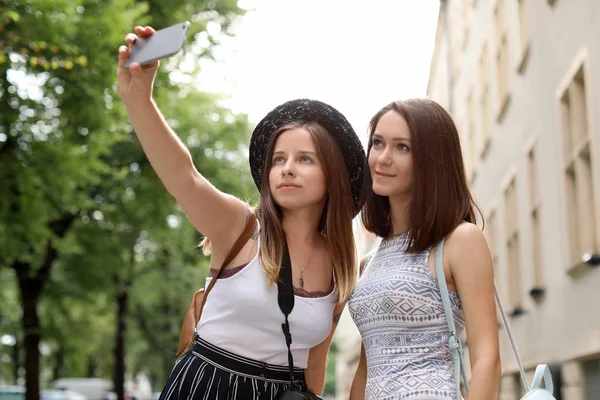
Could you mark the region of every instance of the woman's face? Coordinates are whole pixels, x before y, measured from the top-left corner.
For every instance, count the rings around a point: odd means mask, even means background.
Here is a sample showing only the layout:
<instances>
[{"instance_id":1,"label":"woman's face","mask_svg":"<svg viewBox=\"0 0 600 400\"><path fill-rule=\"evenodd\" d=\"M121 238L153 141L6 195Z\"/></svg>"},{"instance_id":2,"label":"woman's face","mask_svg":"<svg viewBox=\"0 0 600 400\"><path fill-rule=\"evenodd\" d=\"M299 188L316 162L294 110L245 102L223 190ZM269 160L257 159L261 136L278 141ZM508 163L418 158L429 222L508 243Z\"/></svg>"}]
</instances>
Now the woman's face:
<instances>
[{"instance_id":1,"label":"woman's face","mask_svg":"<svg viewBox=\"0 0 600 400\"><path fill-rule=\"evenodd\" d=\"M401 115L394 111L388 111L378 121L371 139L372 145L368 157L368 162L373 183L372 189L378 195L390 197L402 196L403 197L410 196L413 178L413 160L411 150L411 134L407 123Z\"/></svg>"},{"instance_id":2,"label":"woman's face","mask_svg":"<svg viewBox=\"0 0 600 400\"><path fill-rule=\"evenodd\" d=\"M294 128L282 132L277 139L272 157L272 163L269 175L269 185L273 199L282 209L291 210L320 205L324 203L327 191L326 179L321 162L318 156L316 146L310 133L305 128Z\"/></svg>"}]
</instances>

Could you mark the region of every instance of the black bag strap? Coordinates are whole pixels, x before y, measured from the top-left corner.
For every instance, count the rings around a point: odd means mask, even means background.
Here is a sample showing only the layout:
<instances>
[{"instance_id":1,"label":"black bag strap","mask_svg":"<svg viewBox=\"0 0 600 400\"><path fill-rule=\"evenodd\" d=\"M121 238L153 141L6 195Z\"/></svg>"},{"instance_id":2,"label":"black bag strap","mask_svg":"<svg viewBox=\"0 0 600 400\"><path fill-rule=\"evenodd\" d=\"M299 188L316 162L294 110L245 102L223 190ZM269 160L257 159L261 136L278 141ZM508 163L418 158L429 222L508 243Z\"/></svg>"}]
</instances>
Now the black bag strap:
<instances>
[{"instance_id":1,"label":"black bag strap","mask_svg":"<svg viewBox=\"0 0 600 400\"><path fill-rule=\"evenodd\" d=\"M292 268L287 241L284 242L283 256L279 279L277 283L278 287L278 303L281 310L285 317L285 321L282 325L282 329L284 334L288 351L288 359L290 375L290 383L294 384L294 367L293 356L291 350L292 337L289 324L288 317L294 307L294 295L292 277Z\"/></svg>"}]
</instances>

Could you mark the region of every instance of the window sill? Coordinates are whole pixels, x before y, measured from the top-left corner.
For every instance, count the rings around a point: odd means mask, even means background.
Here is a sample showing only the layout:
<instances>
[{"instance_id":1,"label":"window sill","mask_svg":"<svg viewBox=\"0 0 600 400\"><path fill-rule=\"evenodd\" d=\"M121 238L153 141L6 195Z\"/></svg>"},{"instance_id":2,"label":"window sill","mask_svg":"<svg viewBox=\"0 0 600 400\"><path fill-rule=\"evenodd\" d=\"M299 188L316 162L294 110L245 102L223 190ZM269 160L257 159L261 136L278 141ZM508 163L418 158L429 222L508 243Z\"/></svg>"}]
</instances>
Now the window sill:
<instances>
[{"instance_id":1,"label":"window sill","mask_svg":"<svg viewBox=\"0 0 600 400\"><path fill-rule=\"evenodd\" d=\"M581 260L568 268L566 273L573 278L577 278L588 273L590 270L598 268L600 269L600 256L596 253L587 253L581 256Z\"/></svg>"},{"instance_id":2,"label":"window sill","mask_svg":"<svg viewBox=\"0 0 600 400\"><path fill-rule=\"evenodd\" d=\"M469 179L470 184L473 185L475 184L477 177L477 171L474 167L471 171Z\"/></svg>"},{"instance_id":3,"label":"window sill","mask_svg":"<svg viewBox=\"0 0 600 400\"><path fill-rule=\"evenodd\" d=\"M483 162L487 156L491 145L491 137L486 137L488 138L485 138L480 151L480 158Z\"/></svg>"},{"instance_id":4,"label":"window sill","mask_svg":"<svg viewBox=\"0 0 600 400\"><path fill-rule=\"evenodd\" d=\"M496 120L498 124L501 124L507 113L507 111L511 102L511 98L510 94L508 94L503 97L500 108L499 108Z\"/></svg>"},{"instance_id":5,"label":"window sill","mask_svg":"<svg viewBox=\"0 0 600 400\"><path fill-rule=\"evenodd\" d=\"M529 289L529 294L535 301L539 301L544 298L544 297L546 293L546 289L542 286L534 286Z\"/></svg>"},{"instance_id":6,"label":"window sill","mask_svg":"<svg viewBox=\"0 0 600 400\"><path fill-rule=\"evenodd\" d=\"M520 306L518 306L508 310L508 313L507 313L509 317L518 317L524 315L526 312L524 308Z\"/></svg>"},{"instance_id":7,"label":"window sill","mask_svg":"<svg viewBox=\"0 0 600 400\"><path fill-rule=\"evenodd\" d=\"M537 197L532 201L529 212L531 216L537 213L539 213L539 211L541 207L541 199L538 197Z\"/></svg>"},{"instance_id":8,"label":"window sill","mask_svg":"<svg viewBox=\"0 0 600 400\"><path fill-rule=\"evenodd\" d=\"M520 60L517 67L517 72L522 75L524 74L527 68L528 63L530 54L530 49L531 47L529 39L526 44L525 44L521 53Z\"/></svg>"}]
</instances>

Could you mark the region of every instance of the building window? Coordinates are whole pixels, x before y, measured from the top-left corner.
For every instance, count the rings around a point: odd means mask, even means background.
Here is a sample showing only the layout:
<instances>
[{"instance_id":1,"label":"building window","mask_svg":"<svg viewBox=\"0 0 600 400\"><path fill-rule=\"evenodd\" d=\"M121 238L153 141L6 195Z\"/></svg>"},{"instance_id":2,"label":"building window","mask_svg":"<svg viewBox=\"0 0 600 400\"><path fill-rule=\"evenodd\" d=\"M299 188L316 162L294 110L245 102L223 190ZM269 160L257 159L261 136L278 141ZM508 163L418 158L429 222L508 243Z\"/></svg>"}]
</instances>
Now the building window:
<instances>
[{"instance_id":1,"label":"building window","mask_svg":"<svg viewBox=\"0 0 600 400\"><path fill-rule=\"evenodd\" d=\"M489 212L488 216L485 221L485 231L487 240L492 256L495 265L497 261L497 243L496 245L497 235L496 210L493 210Z\"/></svg>"},{"instance_id":2,"label":"building window","mask_svg":"<svg viewBox=\"0 0 600 400\"><path fill-rule=\"evenodd\" d=\"M594 223L593 185L590 149L590 135L588 125L588 120L586 94L586 84L582 68L581 67L564 93L561 100L561 105L563 121L564 164L567 204L567 219L569 224L570 242L570 265L578 264L583 253L596 251L596 229Z\"/></svg>"},{"instance_id":3,"label":"building window","mask_svg":"<svg viewBox=\"0 0 600 400\"><path fill-rule=\"evenodd\" d=\"M452 76L455 82L457 81L459 77L462 58L463 43L467 22L464 18L463 5L463 0L450 2L451 28L451 40L452 66Z\"/></svg>"},{"instance_id":4,"label":"building window","mask_svg":"<svg viewBox=\"0 0 600 400\"><path fill-rule=\"evenodd\" d=\"M519 31L520 41L520 60L518 68L519 73L524 73L527 63L529 57L531 37L530 18L531 15L529 11L531 0L518 0Z\"/></svg>"},{"instance_id":5,"label":"building window","mask_svg":"<svg viewBox=\"0 0 600 400\"><path fill-rule=\"evenodd\" d=\"M513 399L520 400L523 396L523 385L521 381L519 373L508 373L502 377L500 388L499 399Z\"/></svg>"},{"instance_id":6,"label":"building window","mask_svg":"<svg viewBox=\"0 0 600 400\"><path fill-rule=\"evenodd\" d=\"M594 188L591 154L591 134L589 128L586 81L582 64L562 95L560 102L562 122L564 167L563 165L566 194L566 206L565 215L568 227L567 231L569 251L569 263L571 267L577 266L580 262L582 255L589 252L596 253L598 249L597 244L597 229L595 225L595 211L593 194Z\"/></svg>"},{"instance_id":7,"label":"building window","mask_svg":"<svg viewBox=\"0 0 600 400\"><path fill-rule=\"evenodd\" d=\"M468 42L470 27L469 18L469 14L470 8L467 0L461 0L460 3L462 18L462 48L464 49Z\"/></svg>"},{"instance_id":8,"label":"building window","mask_svg":"<svg viewBox=\"0 0 600 400\"><path fill-rule=\"evenodd\" d=\"M583 362L583 368L585 387L585 400L594 400L600 398L600 358L589 360Z\"/></svg>"},{"instance_id":9,"label":"building window","mask_svg":"<svg viewBox=\"0 0 600 400\"><path fill-rule=\"evenodd\" d=\"M490 78L489 55L487 45L484 43L479 59L480 79L481 97L480 102L481 114L481 136L480 157L484 159L490 144L492 127L492 119L490 99L490 85L489 87Z\"/></svg>"},{"instance_id":10,"label":"building window","mask_svg":"<svg viewBox=\"0 0 600 400\"><path fill-rule=\"evenodd\" d=\"M527 152L527 164L528 186L529 190L528 194L529 212L529 216L531 231L531 246L533 266L533 286L529 293L535 298L543 293L544 280L543 273L542 232L540 220L540 209L541 197L539 193L539 179L537 165L537 142Z\"/></svg>"},{"instance_id":11,"label":"building window","mask_svg":"<svg viewBox=\"0 0 600 400\"><path fill-rule=\"evenodd\" d=\"M470 152L470 148L469 125L468 116L463 115L459 118L455 118L454 122L457 129L461 146L461 150L463 157L465 172L467 179L470 179L472 172L473 167L469 156Z\"/></svg>"},{"instance_id":12,"label":"building window","mask_svg":"<svg viewBox=\"0 0 600 400\"><path fill-rule=\"evenodd\" d=\"M525 394L522 392L524 391L523 386L523 382L520 373L517 373L512 375L514 392L513 392L515 400L520 400Z\"/></svg>"},{"instance_id":13,"label":"building window","mask_svg":"<svg viewBox=\"0 0 600 400\"><path fill-rule=\"evenodd\" d=\"M496 212L493 208L485 219L484 231L488 245L490 249L494 271L494 277L497 283L497 288L501 298L505 298L506 286L505 282L499 278L500 274L498 270L499 265L498 260L497 241L497 221ZM496 308L497 323L499 328L502 326L502 318L498 308Z\"/></svg>"},{"instance_id":14,"label":"building window","mask_svg":"<svg viewBox=\"0 0 600 400\"><path fill-rule=\"evenodd\" d=\"M504 192L505 212L506 222L505 220L506 236L507 264L509 295L509 300L510 314L517 315L522 312L522 288L521 279L520 256L518 221L518 211L516 187L516 181L514 177L509 183Z\"/></svg>"},{"instance_id":15,"label":"building window","mask_svg":"<svg viewBox=\"0 0 600 400\"><path fill-rule=\"evenodd\" d=\"M474 94L472 88L469 92L467 100L467 121L466 125L467 129L467 154L470 173L469 179L472 184L475 180L477 173L477 134L476 136L477 131L475 121L476 115Z\"/></svg>"},{"instance_id":16,"label":"building window","mask_svg":"<svg viewBox=\"0 0 600 400\"><path fill-rule=\"evenodd\" d=\"M508 40L508 30L506 14L506 0L497 0L496 6L494 14L496 31L496 69L497 91L498 100L497 105L497 121L501 122L505 114L509 101L509 90L510 68Z\"/></svg>"}]
</instances>

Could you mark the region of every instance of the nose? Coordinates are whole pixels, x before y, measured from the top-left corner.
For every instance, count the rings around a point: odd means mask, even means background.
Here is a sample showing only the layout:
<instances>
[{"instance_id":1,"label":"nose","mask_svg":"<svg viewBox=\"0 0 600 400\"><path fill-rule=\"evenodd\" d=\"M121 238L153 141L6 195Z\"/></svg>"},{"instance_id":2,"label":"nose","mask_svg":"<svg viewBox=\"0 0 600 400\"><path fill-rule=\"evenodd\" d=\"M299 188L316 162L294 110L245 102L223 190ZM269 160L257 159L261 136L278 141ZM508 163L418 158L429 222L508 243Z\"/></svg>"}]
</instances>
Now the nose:
<instances>
[{"instance_id":1,"label":"nose","mask_svg":"<svg viewBox=\"0 0 600 400\"><path fill-rule=\"evenodd\" d=\"M377 158L377 162L382 165L386 165L386 166L391 164L391 157L389 153L389 147L387 147L382 151L381 151Z\"/></svg>"},{"instance_id":2,"label":"nose","mask_svg":"<svg viewBox=\"0 0 600 400\"><path fill-rule=\"evenodd\" d=\"M294 176L295 174L294 168L293 161L292 159L288 159L288 161L283 165L282 170L282 176Z\"/></svg>"}]
</instances>

